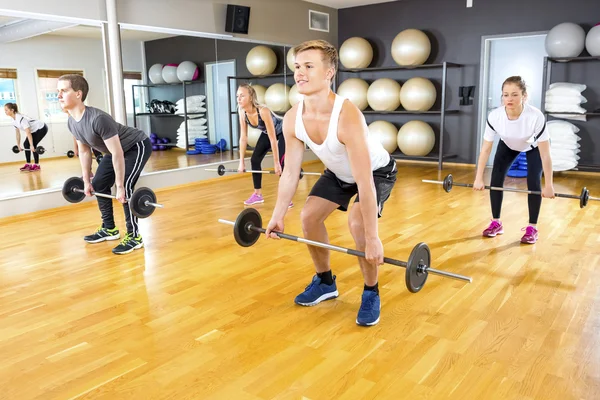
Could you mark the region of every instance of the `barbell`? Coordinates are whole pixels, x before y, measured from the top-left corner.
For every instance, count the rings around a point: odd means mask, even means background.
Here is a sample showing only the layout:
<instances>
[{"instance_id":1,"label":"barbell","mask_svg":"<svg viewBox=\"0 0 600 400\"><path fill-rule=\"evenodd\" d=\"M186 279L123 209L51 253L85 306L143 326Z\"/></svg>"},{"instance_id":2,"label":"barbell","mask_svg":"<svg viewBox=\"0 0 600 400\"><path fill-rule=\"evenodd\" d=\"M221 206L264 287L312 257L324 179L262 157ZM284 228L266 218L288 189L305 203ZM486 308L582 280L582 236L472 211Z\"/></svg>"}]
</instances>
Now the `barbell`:
<instances>
[{"instance_id":1,"label":"barbell","mask_svg":"<svg viewBox=\"0 0 600 400\"><path fill-rule=\"evenodd\" d=\"M147 218L154 212L156 207L163 208L164 206L156 203L157 199L155 194L150 188L142 187L135 190L132 195L131 198L126 200L129 204L130 209L134 215L140 218ZM71 177L65 181L62 191L63 196L69 203L78 203L84 200L86 196L84 190L84 183L82 178L78 177ZM116 199L116 196L109 195L101 193L92 192L92 194L98 197L103 197L112 199Z\"/></svg>"},{"instance_id":2,"label":"barbell","mask_svg":"<svg viewBox=\"0 0 600 400\"><path fill-rule=\"evenodd\" d=\"M412 293L416 293L420 291L424 285L429 273L434 274L471 283L473 278L431 268L431 259L430 250L427 244L421 242L414 246L407 262L384 257L384 263L395 265L406 269L405 278L407 288ZM237 217L235 222L221 219L217 222L233 226L233 232L236 242L243 247L249 247L256 243L261 234L266 232L262 225L262 219L260 214L255 208L246 208ZM303 238L279 232L272 232L281 238L352 255L365 258L365 253L357 250L345 248Z\"/></svg>"},{"instance_id":3,"label":"barbell","mask_svg":"<svg viewBox=\"0 0 600 400\"><path fill-rule=\"evenodd\" d=\"M224 165L219 165L217 169L204 169L207 171L217 172L219 176L223 176L226 173L236 173L239 171L236 169L226 169ZM243 173L252 173L271 174L275 174L275 172L271 170L244 170ZM322 173L310 172L305 172L301 167L301 170L299 178L302 179L304 175L322 176Z\"/></svg>"},{"instance_id":4,"label":"barbell","mask_svg":"<svg viewBox=\"0 0 600 400\"><path fill-rule=\"evenodd\" d=\"M35 152L39 154L39 155L43 155L45 152L46 151L44 147L43 146L39 146L35 148ZM12 149L13 153L18 154L20 151L18 146L16 145L12 147ZM21 151L33 151L30 149L24 149Z\"/></svg>"},{"instance_id":5,"label":"barbell","mask_svg":"<svg viewBox=\"0 0 600 400\"><path fill-rule=\"evenodd\" d=\"M583 186L580 195L565 194L559 193L555 193L556 197L575 199L579 199L580 208L584 208L588 204L589 200L600 201L600 198L591 197L587 188ZM473 188L473 184L459 183L454 182L452 174L448 174L443 181L429 180L421 180L425 183L442 184L444 189L448 194L454 186L467 187ZM515 188L508 188L488 186L484 186L484 188L489 190L504 191L524 193L536 195L541 195L541 192Z\"/></svg>"},{"instance_id":6,"label":"barbell","mask_svg":"<svg viewBox=\"0 0 600 400\"><path fill-rule=\"evenodd\" d=\"M75 152L72 150L70 150L66 152L67 157L70 158L76 157L75 156ZM92 152L92 159L96 159L98 163L102 161L103 156L101 153L101 155L96 157Z\"/></svg>"}]
</instances>

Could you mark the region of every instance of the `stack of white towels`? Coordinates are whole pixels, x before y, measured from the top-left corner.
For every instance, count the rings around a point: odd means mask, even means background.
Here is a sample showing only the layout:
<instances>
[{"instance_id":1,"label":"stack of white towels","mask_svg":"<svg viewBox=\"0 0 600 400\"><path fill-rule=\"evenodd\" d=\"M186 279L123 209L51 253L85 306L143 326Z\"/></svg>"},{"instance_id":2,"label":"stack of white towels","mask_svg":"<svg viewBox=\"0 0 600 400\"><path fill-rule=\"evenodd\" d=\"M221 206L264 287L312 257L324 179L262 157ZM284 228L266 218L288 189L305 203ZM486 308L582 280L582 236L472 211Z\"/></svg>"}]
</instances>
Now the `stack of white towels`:
<instances>
[{"instance_id":1,"label":"stack of white towels","mask_svg":"<svg viewBox=\"0 0 600 400\"><path fill-rule=\"evenodd\" d=\"M188 119L183 121L177 131L177 143L178 147L187 147L185 143L185 127L187 122L188 132L188 145L195 145L195 138L206 138L208 129L206 125L207 120L205 117L206 108L205 107L205 102L206 96L202 95L195 95L186 97L186 108L187 106ZM175 114L184 117L184 99L177 100ZM189 113L194 113L194 115L189 115Z\"/></svg>"},{"instance_id":2,"label":"stack of white towels","mask_svg":"<svg viewBox=\"0 0 600 400\"><path fill-rule=\"evenodd\" d=\"M578 143L581 139L577 134L579 128L570 122L558 120L547 121L547 127L550 138L550 150L553 167L553 171L563 171L575 168L578 164L580 149L581 145Z\"/></svg>"},{"instance_id":3,"label":"stack of white towels","mask_svg":"<svg viewBox=\"0 0 600 400\"><path fill-rule=\"evenodd\" d=\"M586 85L573 83L562 82L558 82L550 85L546 92L545 105L545 110L550 113L553 117L567 119L582 121L586 121L586 110L580 106L588 101L581 93L588 87ZM570 115L561 113L573 113L582 115Z\"/></svg>"}]
</instances>

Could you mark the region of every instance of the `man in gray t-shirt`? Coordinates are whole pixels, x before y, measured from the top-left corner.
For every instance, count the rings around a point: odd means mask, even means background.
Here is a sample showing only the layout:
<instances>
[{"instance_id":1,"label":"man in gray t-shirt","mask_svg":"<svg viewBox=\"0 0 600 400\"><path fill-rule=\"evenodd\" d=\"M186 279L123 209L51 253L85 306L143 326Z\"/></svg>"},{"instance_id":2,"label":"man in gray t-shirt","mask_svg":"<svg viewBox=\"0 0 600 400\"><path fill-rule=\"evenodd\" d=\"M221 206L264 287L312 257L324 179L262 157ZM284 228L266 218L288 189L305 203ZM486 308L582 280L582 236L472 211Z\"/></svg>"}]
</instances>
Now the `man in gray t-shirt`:
<instances>
[{"instance_id":1,"label":"man in gray t-shirt","mask_svg":"<svg viewBox=\"0 0 600 400\"><path fill-rule=\"evenodd\" d=\"M111 187L116 184L116 199L123 204L128 235L111 251L116 254L126 254L143 247L142 237L139 232L138 219L132 214L126 199L131 198L139 177L152 152L152 146L149 137L141 130L119 124L108 114L101 110L84 105L89 89L87 81L81 75L71 74L60 77L57 86L60 106L69 114L68 128L76 139L82 171L85 193L89 196L95 193L111 194ZM95 233L84 237L87 243L98 243L107 240L118 240L121 234L115 225L111 198L96 197L102 217L102 224ZM90 179L92 160L92 149L98 150L104 153L92 181Z\"/></svg>"}]
</instances>

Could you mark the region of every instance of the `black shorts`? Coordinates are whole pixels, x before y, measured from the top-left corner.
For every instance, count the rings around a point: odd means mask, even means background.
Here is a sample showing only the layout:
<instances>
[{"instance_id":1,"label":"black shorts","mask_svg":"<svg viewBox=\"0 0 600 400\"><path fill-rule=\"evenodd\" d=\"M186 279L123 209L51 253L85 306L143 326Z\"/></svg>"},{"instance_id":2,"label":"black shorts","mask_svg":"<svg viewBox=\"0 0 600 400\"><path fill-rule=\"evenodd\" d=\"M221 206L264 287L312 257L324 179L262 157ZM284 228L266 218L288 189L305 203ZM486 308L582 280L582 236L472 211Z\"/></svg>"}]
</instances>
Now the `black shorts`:
<instances>
[{"instance_id":1,"label":"black shorts","mask_svg":"<svg viewBox=\"0 0 600 400\"><path fill-rule=\"evenodd\" d=\"M347 183L338 179L334 173L327 169L317 181L308 196L316 196L333 202L339 205L338 210L347 211L350 200L354 195L357 195L354 203L359 202L358 187L356 183ZM396 181L397 169L395 159L390 157L390 162L385 166L373 171L373 176L376 193L378 209L378 217L381 217L384 203L389 197Z\"/></svg>"}]
</instances>

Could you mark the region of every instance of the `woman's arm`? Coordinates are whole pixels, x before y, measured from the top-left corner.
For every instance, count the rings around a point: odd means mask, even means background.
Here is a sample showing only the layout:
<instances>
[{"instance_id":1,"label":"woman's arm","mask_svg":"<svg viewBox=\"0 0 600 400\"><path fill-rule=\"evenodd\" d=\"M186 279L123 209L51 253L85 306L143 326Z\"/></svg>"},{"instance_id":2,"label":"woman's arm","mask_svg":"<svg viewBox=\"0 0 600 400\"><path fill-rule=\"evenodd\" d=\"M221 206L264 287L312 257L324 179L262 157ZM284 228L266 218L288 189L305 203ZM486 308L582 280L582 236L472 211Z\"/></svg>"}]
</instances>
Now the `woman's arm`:
<instances>
[{"instance_id":1,"label":"woman's arm","mask_svg":"<svg viewBox=\"0 0 600 400\"><path fill-rule=\"evenodd\" d=\"M248 139L248 130L245 118L245 111L240 108L239 113L240 132L239 141L240 167L238 170L240 172L244 172L239 170L244 168L243 167L245 163L245 155L247 147Z\"/></svg>"},{"instance_id":2,"label":"woman's arm","mask_svg":"<svg viewBox=\"0 0 600 400\"><path fill-rule=\"evenodd\" d=\"M543 192L544 197L554 198L553 179L553 170L551 157L550 152L550 145L549 141L543 141L539 142L538 146L542 163L545 185Z\"/></svg>"},{"instance_id":3,"label":"woman's arm","mask_svg":"<svg viewBox=\"0 0 600 400\"><path fill-rule=\"evenodd\" d=\"M280 156L278 153L277 139L272 115L270 111L267 107L263 107L260 111L260 115L264 122L267 130L267 134L270 142L274 160L274 165L276 166L279 164Z\"/></svg>"}]
</instances>

